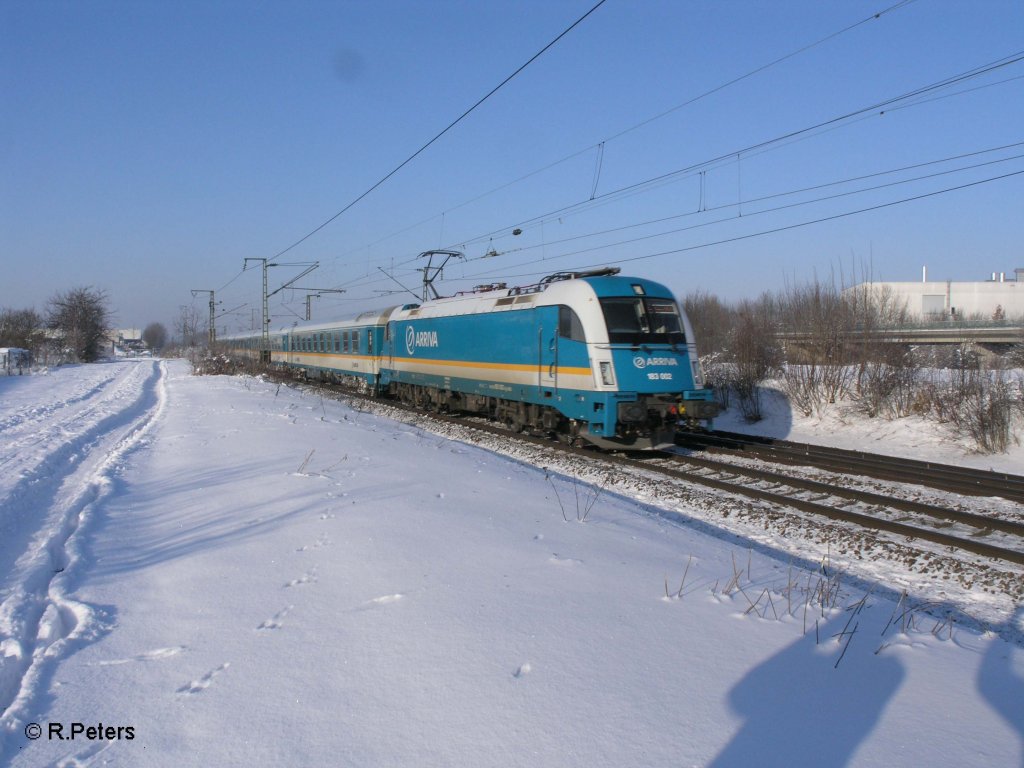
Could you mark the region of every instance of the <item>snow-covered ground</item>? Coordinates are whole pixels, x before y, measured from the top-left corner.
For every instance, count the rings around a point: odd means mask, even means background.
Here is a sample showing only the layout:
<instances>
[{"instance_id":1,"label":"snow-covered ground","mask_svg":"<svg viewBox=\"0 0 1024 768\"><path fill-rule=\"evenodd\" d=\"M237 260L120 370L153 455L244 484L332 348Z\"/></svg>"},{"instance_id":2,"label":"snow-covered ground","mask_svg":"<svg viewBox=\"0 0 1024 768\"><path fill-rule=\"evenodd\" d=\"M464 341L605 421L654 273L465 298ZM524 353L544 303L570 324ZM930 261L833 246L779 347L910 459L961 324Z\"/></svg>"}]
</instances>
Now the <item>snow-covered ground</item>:
<instances>
[{"instance_id":1,"label":"snow-covered ground","mask_svg":"<svg viewBox=\"0 0 1024 768\"><path fill-rule=\"evenodd\" d=\"M191 377L184 362L145 360L66 368L0 381L0 765L674 766L1021 765L1024 760L1024 649L1006 640L1024 630L1024 607L1008 605L987 632L924 614L924 593L893 602L891 585L870 586L787 555L787 541L759 547L721 527L610 488L599 491L566 474L529 465L306 391L243 377ZM806 439L795 420L787 437Z\"/></svg>"},{"instance_id":2,"label":"snow-covered ground","mask_svg":"<svg viewBox=\"0 0 1024 768\"><path fill-rule=\"evenodd\" d=\"M717 429L856 450L1024 475L1024 446L1017 442L1005 454L981 454L968 436L957 434L953 426L917 416L896 419L868 418L859 415L853 403L839 403L826 406L822 413L807 417L792 410L778 383L769 382L762 396L762 420L753 424L746 423L737 407L732 407L714 421Z\"/></svg>"}]
</instances>

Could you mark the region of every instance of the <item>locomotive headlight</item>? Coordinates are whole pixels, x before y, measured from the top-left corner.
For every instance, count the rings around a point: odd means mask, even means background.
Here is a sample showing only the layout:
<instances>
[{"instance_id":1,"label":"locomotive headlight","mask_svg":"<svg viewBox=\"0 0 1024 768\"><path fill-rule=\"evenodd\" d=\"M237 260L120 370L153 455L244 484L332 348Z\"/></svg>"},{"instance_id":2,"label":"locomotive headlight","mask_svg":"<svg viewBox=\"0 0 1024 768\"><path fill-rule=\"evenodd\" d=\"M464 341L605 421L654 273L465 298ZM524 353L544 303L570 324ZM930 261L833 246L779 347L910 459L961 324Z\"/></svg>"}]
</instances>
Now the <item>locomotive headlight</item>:
<instances>
[{"instance_id":1,"label":"locomotive headlight","mask_svg":"<svg viewBox=\"0 0 1024 768\"><path fill-rule=\"evenodd\" d=\"M599 365L601 380L604 385L612 385L615 383L611 364L610 362L602 361Z\"/></svg>"}]
</instances>

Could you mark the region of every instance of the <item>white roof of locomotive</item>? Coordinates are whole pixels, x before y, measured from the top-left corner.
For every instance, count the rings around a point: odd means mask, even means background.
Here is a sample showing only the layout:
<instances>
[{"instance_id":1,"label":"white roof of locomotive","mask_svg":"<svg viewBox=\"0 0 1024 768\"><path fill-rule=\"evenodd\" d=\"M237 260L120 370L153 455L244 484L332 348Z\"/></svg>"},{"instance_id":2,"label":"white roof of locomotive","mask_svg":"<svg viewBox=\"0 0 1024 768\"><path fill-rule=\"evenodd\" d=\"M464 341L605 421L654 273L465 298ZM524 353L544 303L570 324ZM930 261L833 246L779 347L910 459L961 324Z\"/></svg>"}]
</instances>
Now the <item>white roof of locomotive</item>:
<instances>
[{"instance_id":1,"label":"white roof of locomotive","mask_svg":"<svg viewBox=\"0 0 1024 768\"><path fill-rule=\"evenodd\" d=\"M574 278L520 288L504 289L459 295L427 301L420 305L411 304L363 312L355 318L279 327L271 330L271 334L307 333L383 324L390 320L402 320L456 316L518 310L539 306L568 305L578 312L586 323L589 308L598 309L599 303L593 287L583 278Z\"/></svg>"},{"instance_id":2,"label":"white roof of locomotive","mask_svg":"<svg viewBox=\"0 0 1024 768\"><path fill-rule=\"evenodd\" d=\"M390 320L402 320L416 318L428 318L510 311L538 306L549 306L563 304L576 308L590 301L596 302L597 298L593 288L582 278L549 283L541 290L519 289L504 289L456 296L429 301L418 307L398 309L391 315Z\"/></svg>"}]
</instances>

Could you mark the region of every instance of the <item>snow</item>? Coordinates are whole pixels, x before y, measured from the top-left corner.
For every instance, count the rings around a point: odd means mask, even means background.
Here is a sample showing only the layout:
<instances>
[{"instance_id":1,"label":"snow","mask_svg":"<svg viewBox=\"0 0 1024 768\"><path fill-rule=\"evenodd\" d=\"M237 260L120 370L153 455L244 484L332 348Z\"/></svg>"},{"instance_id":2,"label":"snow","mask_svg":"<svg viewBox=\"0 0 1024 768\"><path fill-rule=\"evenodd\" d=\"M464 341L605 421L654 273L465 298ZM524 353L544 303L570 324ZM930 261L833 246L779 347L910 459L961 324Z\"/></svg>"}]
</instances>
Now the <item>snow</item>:
<instances>
[{"instance_id":1,"label":"snow","mask_svg":"<svg viewBox=\"0 0 1024 768\"><path fill-rule=\"evenodd\" d=\"M787 540L764 546L725 526L615 489L586 485L567 472L530 465L315 393L245 377L193 377L180 361L123 360L0 381L0 765L344 765L487 766L1020 765L1024 759L1024 607L1004 604L999 621L980 629L922 612L923 593L894 603L891 584L873 589L787 554ZM56 723L69 735L74 722L97 730L64 740L50 737ZM37 741L24 735L32 722L43 728Z\"/></svg>"},{"instance_id":2,"label":"snow","mask_svg":"<svg viewBox=\"0 0 1024 768\"><path fill-rule=\"evenodd\" d=\"M854 404L846 402L826 405L822 412L808 417L792 410L778 382L769 382L762 394L762 420L751 424L745 422L737 407L732 407L715 420L715 429L787 440L794 442L827 445L839 448L906 457L955 465L1024 475L1024 445L1020 445L1021 423L1017 423L1017 443L1003 454L983 454L978 452L968 436L956 434L952 426L919 416L912 416L896 419L859 417Z\"/></svg>"}]
</instances>

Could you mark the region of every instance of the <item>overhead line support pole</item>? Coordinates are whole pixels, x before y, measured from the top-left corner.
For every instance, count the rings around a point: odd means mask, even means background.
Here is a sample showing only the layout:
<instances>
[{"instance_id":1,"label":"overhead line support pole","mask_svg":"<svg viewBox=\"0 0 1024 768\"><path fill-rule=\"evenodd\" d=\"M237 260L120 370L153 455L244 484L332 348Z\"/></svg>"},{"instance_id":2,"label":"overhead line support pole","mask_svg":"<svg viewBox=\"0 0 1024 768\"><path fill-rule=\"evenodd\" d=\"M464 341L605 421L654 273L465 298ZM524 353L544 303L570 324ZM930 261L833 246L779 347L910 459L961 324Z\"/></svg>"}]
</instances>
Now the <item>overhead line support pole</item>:
<instances>
[{"instance_id":1,"label":"overhead line support pole","mask_svg":"<svg viewBox=\"0 0 1024 768\"><path fill-rule=\"evenodd\" d=\"M260 351L260 358L262 362L269 362L270 354L269 332L268 289L268 266L275 266L272 264L268 264L267 258L246 257L244 261L246 267L249 261L254 261L261 262L262 266L262 313Z\"/></svg>"},{"instance_id":2,"label":"overhead line support pole","mask_svg":"<svg viewBox=\"0 0 1024 768\"><path fill-rule=\"evenodd\" d=\"M200 293L209 293L209 313L208 342L211 349L216 341L215 318L215 291L206 289L193 289L191 292L193 297Z\"/></svg>"}]
</instances>

